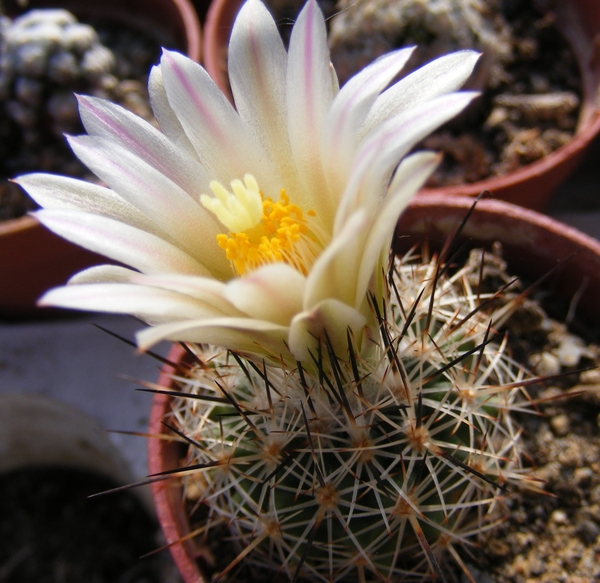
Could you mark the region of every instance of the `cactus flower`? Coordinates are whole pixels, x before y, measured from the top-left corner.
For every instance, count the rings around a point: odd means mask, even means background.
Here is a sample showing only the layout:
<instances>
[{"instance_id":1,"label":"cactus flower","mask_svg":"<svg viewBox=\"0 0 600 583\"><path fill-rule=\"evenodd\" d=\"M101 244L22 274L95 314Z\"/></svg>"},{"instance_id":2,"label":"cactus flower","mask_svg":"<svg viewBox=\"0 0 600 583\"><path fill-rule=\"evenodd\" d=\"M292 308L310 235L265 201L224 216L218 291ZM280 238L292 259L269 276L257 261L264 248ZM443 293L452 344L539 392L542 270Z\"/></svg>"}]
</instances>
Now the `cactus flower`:
<instances>
[{"instance_id":1,"label":"cactus flower","mask_svg":"<svg viewBox=\"0 0 600 583\"><path fill-rule=\"evenodd\" d=\"M383 297L391 238L400 212L434 169L439 158L432 152L410 153L420 140L464 109L476 94L456 91L469 76L479 55L471 51L460 51L438 59L391 85L411 54L411 48L394 51L373 62L340 89L329 56L325 21L314 0L309 0L297 19L287 52L273 20L260 0L248 0L237 17L229 46L228 63L234 108L201 66L175 52L164 51L159 65L152 70L149 83L151 102L160 130L114 104L92 97L79 96L80 112L87 135L68 138L72 149L105 186L44 174L24 175L17 180L43 208L34 214L44 225L65 238L124 265L100 265L75 275L66 286L48 291L39 302L43 305L133 314L152 326L138 333L138 343L143 349L162 339L207 343L284 362L308 359L315 343L326 337L335 350L346 349L349 330L359 350L375 324L368 296Z\"/></svg>"}]
</instances>

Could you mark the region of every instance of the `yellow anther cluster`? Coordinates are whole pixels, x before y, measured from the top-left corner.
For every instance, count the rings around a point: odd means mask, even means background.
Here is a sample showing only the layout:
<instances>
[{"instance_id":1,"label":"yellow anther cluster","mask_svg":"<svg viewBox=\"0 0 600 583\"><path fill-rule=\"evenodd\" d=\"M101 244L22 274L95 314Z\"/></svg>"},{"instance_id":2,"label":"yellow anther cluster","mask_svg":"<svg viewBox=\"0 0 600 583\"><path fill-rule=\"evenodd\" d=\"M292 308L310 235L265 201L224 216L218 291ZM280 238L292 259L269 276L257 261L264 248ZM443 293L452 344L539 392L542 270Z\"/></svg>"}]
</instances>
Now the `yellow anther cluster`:
<instances>
[{"instance_id":1,"label":"yellow anther cluster","mask_svg":"<svg viewBox=\"0 0 600 583\"><path fill-rule=\"evenodd\" d=\"M314 211L305 212L299 207L291 202L283 189L279 201L275 202L268 198L262 201L263 213L262 220L254 227L245 231L218 235L217 240L220 247L224 249L236 272L240 275L269 263L285 262L306 274L319 251L315 248L317 244L307 225L307 217L315 217Z\"/></svg>"}]
</instances>

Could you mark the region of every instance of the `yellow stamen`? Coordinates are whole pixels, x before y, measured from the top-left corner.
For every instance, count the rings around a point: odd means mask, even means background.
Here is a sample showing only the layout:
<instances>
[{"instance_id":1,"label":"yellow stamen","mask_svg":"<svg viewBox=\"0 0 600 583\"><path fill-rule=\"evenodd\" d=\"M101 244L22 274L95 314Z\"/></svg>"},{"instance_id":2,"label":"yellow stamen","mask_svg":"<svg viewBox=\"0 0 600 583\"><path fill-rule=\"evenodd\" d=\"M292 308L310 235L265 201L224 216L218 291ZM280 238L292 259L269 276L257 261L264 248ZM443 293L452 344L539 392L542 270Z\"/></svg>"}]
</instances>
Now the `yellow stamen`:
<instances>
[{"instance_id":1,"label":"yellow stamen","mask_svg":"<svg viewBox=\"0 0 600 583\"><path fill-rule=\"evenodd\" d=\"M298 206L291 203L285 191L281 189L279 202L275 202L269 198L264 199L256 181L251 175L247 174L244 178L244 184L237 179L231 183L232 193L228 192L220 183L214 181L209 185L216 197L202 195L201 202L209 210L214 213L224 226L229 230L229 234L219 234L216 241L225 252L235 271L240 275L269 263L286 262L306 274L322 250L323 246L316 234L315 212L311 210L306 212Z\"/></svg>"}]
</instances>

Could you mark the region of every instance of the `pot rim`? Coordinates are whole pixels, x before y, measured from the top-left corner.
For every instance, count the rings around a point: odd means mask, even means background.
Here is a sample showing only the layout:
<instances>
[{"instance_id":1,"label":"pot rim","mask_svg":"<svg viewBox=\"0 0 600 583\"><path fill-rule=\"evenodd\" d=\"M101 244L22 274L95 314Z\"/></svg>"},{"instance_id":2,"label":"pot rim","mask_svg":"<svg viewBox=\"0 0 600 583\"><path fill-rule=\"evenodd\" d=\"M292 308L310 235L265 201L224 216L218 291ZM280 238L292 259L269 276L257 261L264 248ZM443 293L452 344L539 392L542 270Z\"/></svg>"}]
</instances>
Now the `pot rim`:
<instances>
[{"instance_id":1,"label":"pot rim","mask_svg":"<svg viewBox=\"0 0 600 583\"><path fill-rule=\"evenodd\" d=\"M174 562L182 578L185 583L209 583L200 570L195 560L194 545L190 539L179 542L181 537L189 532L189 526L186 522L180 485L176 477L151 483L151 491L157 517ZM168 395L157 394L153 396L149 420L148 459L148 468L150 479L154 475L166 470L164 462L165 454L172 458L176 458L180 443L161 439L162 429L162 421L170 408L171 399ZM170 348L167 359L171 364L166 364L161 368L157 386L170 387L173 382L172 376L176 371L176 364L182 361L187 353L181 345L174 343Z\"/></svg>"},{"instance_id":2,"label":"pot rim","mask_svg":"<svg viewBox=\"0 0 600 583\"><path fill-rule=\"evenodd\" d=\"M3 221L0 221L0 236L16 232L24 231L38 227L40 224L38 220L32 216L28 215L25 215L20 217Z\"/></svg>"}]
</instances>

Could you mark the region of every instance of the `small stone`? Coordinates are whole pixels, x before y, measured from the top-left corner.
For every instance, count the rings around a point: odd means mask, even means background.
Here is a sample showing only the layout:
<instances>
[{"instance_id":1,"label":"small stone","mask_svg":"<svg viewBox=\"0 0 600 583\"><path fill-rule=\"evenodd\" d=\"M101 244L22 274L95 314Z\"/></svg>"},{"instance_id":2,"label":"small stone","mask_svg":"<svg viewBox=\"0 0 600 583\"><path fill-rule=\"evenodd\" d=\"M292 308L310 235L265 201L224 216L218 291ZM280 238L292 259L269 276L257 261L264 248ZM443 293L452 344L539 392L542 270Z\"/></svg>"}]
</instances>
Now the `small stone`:
<instances>
[{"instance_id":1,"label":"small stone","mask_svg":"<svg viewBox=\"0 0 600 583\"><path fill-rule=\"evenodd\" d=\"M557 524L559 524L563 525L568 523L568 517L567 513L560 509L557 509L552 512L550 519Z\"/></svg>"},{"instance_id":2,"label":"small stone","mask_svg":"<svg viewBox=\"0 0 600 583\"><path fill-rule=\"evenodd\" d=\"M73 93L65 91L56 93L53 94L48 101L47 106L47 110L52 119L62 124L78 124L79 118L77 100Z\"/></svg>"},{"instance_id":3,"label":"small stone","mask_svg":"<svg viewBox=\"0 0 600 583\"><path fill-rule=\"evenodd\" d=\"M79 55L82 55L93 46L99 44L99 38L97 33L91 26L80 23L71 23L63 30L63 46L67 49Z\"/></svg>"},{"instance_id":4,"label":"small stone","mask_svg":"<svg viewBox=\"0 0 600 583\"><path fill-rule=\"evenodd\" d=\"M517 555L513 561L510 567L508 572L510 576L514 576L523 575L528 572L528 567L526 558L522 555Z\"/></svg>"},{"instance_id":5,"label":"small stone","mask_svg":"<svg viewBox=\"0 0 600 583\"><path fill-rule=\"evenodd\" d=\"M203 494L202 490L200 488L196 483L192 481L188 481L186 484L185 495L186 499L191 500L196 500L200 499Z\"/></svg>"},{"instance_id":6,"label":"small stone","mask_svg":"<svg viewBox=\"0 0 600 583\"><path fill-rule=\"evenodd\" d=\"M580 373L579 378L579 382L583 384L600 384L600 369L593 369L589 370L586 370Z\"/></svg>"},{"instance_id":7,"label":"small stone","mask_svg":"<svg viewBox=\"0 0 600 583\"><path fill-rule=\"evenodd\" d=\"M546 572L546 567L544 563L539 556L534 555L530 557L529 564L529 574L532 575L537 576L541 575Z\"/></svg>"},{"instance_id":8,"label":"small stone","mask_svg":"<svg viewBox=\"0 0 600 583\"><path fill-rule=\"evenodd\" d=\"M17 48L14 55L15 65L15 70L21 74L36 78L41 77L45 74L47 62L47 52L44 47L36 44L23 44Z\"/></svg>"},{"instance_id":9,"label":"small stone","mask_svg":"<svg viewBox=\"0 0 600 583\"><path fill-rule=\"evenodd\" d=\"M530 532L521 532L516 534L516 539L520 549L524 549L530 547L534 543L536 538L534 534Z\"/></svg>"},{"instance_id":10,"label":"small stone","mask_svg":"<svg viewBox=\"0 0 600 583\"><path fill-rule=\"evenodd\" d=\"M5 104L6 110L9 116L21 127L28 128L35 126L37 121L38 117L34 109L19 102L14 100L11 100Z\"/></svg>"},{"instance_id":11,"label":"small stone","mask_svg":"<svg viewBox=\"0 0 600 583\"><path fill-rule=\"evenodd\" d=\"M594 522L588 519L583 520L579 521L576 527L576 531L581 540L586 544L592 544L596 539L600 533L600 527Z\"/></svg>"},{"instance_id":12,"label":"small stone","mask_svg":"<svg viewBox=\"0 0 600 583\"><path fill-rule=\"evenodd\" d=\"M505 122L509 118L509 113L507 109L499 106L495 106L488 117L485 122L485 126L492 128L499 126Z\"/></svg>"},{"instance_id":13,"label":"small stone","mask_svg":"<svg viewBox=\"0 0 600 583\"><path fill-rule=\"evenodd\" d=\"M496 538L491 538L486 544L485 551L487 555L493 558L502 558L507 556L510 552L510 548L508 544L504 541Z\"/></svg>"},{"instance_id":14,"label":"small stone","mask_svg":"<svg viewBox=\"0 0 600 583\"><path fill-rule=\"evenodd\" d=\"M550 420L550 424L554 432L558 436L562 436L566 435L569 431L570 427L570 422L569 417L565 414L560 414L555 416Z\"/></svg>"},{"instance_id":15,"label":"small stone","mask_svg":"<svg viewBox=\"0 0 600 583\"><path fill-rule=\"evenodd\" d=\"M561 341L558 347L554 349L554 353L558 358L562 365L569 367L577 366L581 358L586 352L586 347L580 339L571 335L566 335Z\"/></svg>"},{"instance_id":16,"label":"small stone","mask_svg":"<svg viewBox=\"0 0 600 583\"><path fill-rule=\"evenodd\" d=\"M563 395L563 391L559 388L555 386L551 386L546 389L542 390L539 395L540 400L544 401L545 400L551 400L559 397Z\"/></svg>"},{"instance_id":17,"label":"small stone","mask_svg":"<svg viewBox=\"0 0 600 583\"><path fill-rule=\"evenodd\" d=\"M102 75L98 81L98 85L101 90L108 92L113 92L118 85L120 81L114 75L110 74Z\"/></svg>"},{"instance_id":18,"label":"small stone","mask_svg":"<svg viewBox=\"0 0 600 583\"><path fill-rule=\"evenodd\" d=\"M105 74L110 73L114 70L116 61L115 62L115 57L111 50L101 45L98 45L85 52L81 62L81 66L83 73L88 80L92 81L100 77Z\"/></svg>"},{"instance_id":19,"label":"small stone","mask_svg":"<svg viewBox=\"0 0 600 583\"><path fill-rule=\"evenodd\" d=\"M589 481L594 475L594 470L589 467L583 467L579 468L576 468L574 472L574 477L577 484L580 485Z\"/></svg>"},{"instance_id":20,"label":"small stone","mask_svg":"<svg viewBox=\"0 0 600 583\"><path fill-rule=\"evenodd\" d=\"M19 77L15 84L15 93L20 102L33 107L38 106L42 100L44 87L41 81L27 77Z\"/></svg>"},{"instance_id":21,"label":"small stone","mask_svg":"<svg viewBox=\"0 0 600 583\"><path fill-rule=\"evenodd\" d=\"M561 371L560 361L557 356L556 356L550 352L543 352L538 355L538 362L536 367L535 365L535 370L536 374L543 376L548 376L552 375L557 374Z\"/></svg>"}]
</instances>

